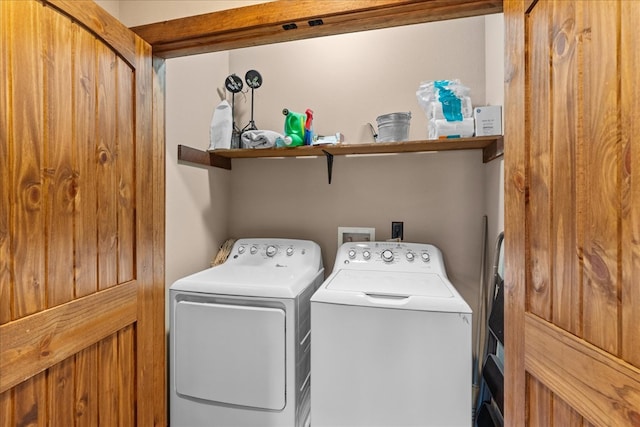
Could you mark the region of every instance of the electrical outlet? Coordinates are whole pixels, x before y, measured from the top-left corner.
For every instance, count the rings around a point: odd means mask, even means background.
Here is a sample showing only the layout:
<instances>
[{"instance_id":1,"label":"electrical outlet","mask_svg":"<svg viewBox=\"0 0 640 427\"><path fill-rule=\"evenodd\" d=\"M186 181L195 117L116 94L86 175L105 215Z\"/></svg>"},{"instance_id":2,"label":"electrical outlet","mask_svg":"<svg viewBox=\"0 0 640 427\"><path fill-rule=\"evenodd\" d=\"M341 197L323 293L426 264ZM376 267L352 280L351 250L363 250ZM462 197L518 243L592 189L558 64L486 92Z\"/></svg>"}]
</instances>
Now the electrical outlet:
<instances>
[{"instance_id":1,"label":"electrical outlet","mask_svg":"<svg viewBox=\"0 0 640 427\"><path fill-rule=\"evenodd\" d=\"M403 222L394 222L396 221L392 222L391 233L391 238L394 239L398 239L403 240Z\"/></svg>"}]
</instances>

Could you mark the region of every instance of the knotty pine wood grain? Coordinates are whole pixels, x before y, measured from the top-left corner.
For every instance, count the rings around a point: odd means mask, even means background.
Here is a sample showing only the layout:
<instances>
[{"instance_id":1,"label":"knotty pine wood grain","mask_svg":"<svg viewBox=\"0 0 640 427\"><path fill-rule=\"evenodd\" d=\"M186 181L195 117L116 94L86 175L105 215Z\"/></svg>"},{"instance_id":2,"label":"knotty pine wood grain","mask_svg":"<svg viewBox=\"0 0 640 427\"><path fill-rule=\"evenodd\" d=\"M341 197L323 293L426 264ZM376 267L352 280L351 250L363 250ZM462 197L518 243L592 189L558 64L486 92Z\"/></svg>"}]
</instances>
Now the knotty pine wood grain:
<instances>
[{"instance_id":1,"label":"knotty pine wood grain","mask_svg":"<svg viewBox=\"0 0 640 427\"><path fill-rule=\"evenodd\" d=\"M516 427L524 427L526 403L525 397L526 383L524 363L524 323L526 267L525 174L525 164L526 142L524 133L525 113L525 2L521 0L506 0L504 4L505 24L505 113L505 161L504 167L505 183L505 308L505 347L510 349L505 355L505 425Z\"/></svg>"},{"instance_id":2,"label":"knotty pine wood grain","mask_svg":"<svg viewBox=\"0 0 640 427\"><path fill-rule=\"evenodd\" d=\"M505 154L506 202L506 243L511 229L510 196L530 211L522 226L513 230L517 240L525 232L524 262L507 248L506 268L530 268L539 256L552 257L551 271L553 288L551 323L533 314L540 306L530 298L537 293L533 273L528 270L524 285L529 299L516 305L508 299L521 297L521 290L507 288L506 313L507 337L522 330L510 323L510 312L517 322L526 310L524 334L525 371L529 385L522 407L531 425L640 425L640 370L628 359L636 360L640 332L637 315L638 291L637 281L639 241L634 235L639 219L630 214L638 209L637 184L633 174L638 164L636 128L626 117L633 119L638 100L624 93L638 77L636 39L628 19L635 11L623 2L577 1L538 1L522 21L516 14L506 13L508 35L511 22L526 22L528 37L522 53L530 67L525 71L543 75L527 77L527 82L550 81L550 98L533 83L513 84L511 62L507 61L506 110L519 113L520 103L512 110L512 95L526 103L521 123L526 123L523 144L515 147L509 143L512 113L507 116L507 150ZM551 192L550 224L553 238L549 252L536 250L537 227L531 226L532 218L546 201L549 188ZM544 140L538 133L528 131L535 126L551 128L550 174L540 173L541 167L536 163ZM524 187L524 196L521 200L517 191L509 191L510 178L509 165L523 159L525 181L533 184ZM519 356L507 353L506 370L508 388L520 378L520 373L509 373L510 360L520 361ZM507 55L520 48L522 39L507 37ZM547 46L531 34L538 25L544 36L550 35ZM550 108L550 119L539 121L536 109ZM520 392L514 397L507 394L507 408L513 407ZM516 2L506 2L505 11L521 6ZM551 68L535 67L549 58ZM514 425L508 408L506 425ZM542 175L545 185L534 184ZM509 157L514 151L519 154L516 161Z\"/></svg>"},{"instance_id":3,"label":"knotty pine wood grain","mask_svg":"<svg viewBox=\"0 0 640 427\"><path fill-rule=\"evenodd\" d=\"M9 71L14 95L11 99L12 121L10 129L12 142L12 163L10 169L13 176L11 228L11 234L16 237L12 242L12 258L21 261L13 264L13 278L15 284L13 288L12 315L13 319L20 318L44 309L46 305L44 191L41 172L43 166L44 122L43 64L41 60L42 44L42 6L35 2L10 2L8 17L12 24L9 50L21 53L12 55Z\"/></svg>"},{"instance_id":4,"label":"knotty pine wood grain","mask_svg":"<svg viewBox=\"0 0 640 427\"><path fill-rule=\"evenodd\" d=\"M102 290L117 284L117 184L117 147L116 143L117 111L117 56L107 47L98 43L97 48L98 65L97 70L97 108L96 115L97 119L96 130L97 154L97 214L98 236L98 288Z\"/></svg>"},{"instance_id":5,"label":"knotty pine wood grain","mask_svg":"<svg viewBox=\"0 0 640 427\"><path fill-rule=\"evenodd\" d=\"M130 65L135 63L135 34L130 31L120 22L103 9L90 0L45 0L47 6L58 9L68 16L72 16L74 21L81 23L84 27L88 28L93 32L99 34L101 39L107 45L121 56Z\"/></svg>"},{"instance_id":6,"label":"knotty pine wood grain","mask_svg":"<svg viewBox=\"0 0 640 427\"><path fill-rule=\"evenodd\" d=\"M47 418L52 424L70 426L74 426L75 398L74 394L75 388L75 359L73 356L53 366L47 371L47 383L48 387L47 394Z\"/></svg>"},{"instance_id":7,"label":"knotty pine wood grain","mask_svg":"<svg viewBox=\"0 0 640 427\"><path fill-rule=\"evenodd\" d=\"M117 183L117 253L118 257L117 268L117 282L122 283L134 279L135 245L135 163L134 124L131 119L134 113L133 104L134 94L133 90L134 84L133 80L134 74L128 65L124 61L118 60L117 65L117 129L116 147Z\"/></svg>"},{"instance_id":8,"label":"knotty pine wood grain","mask_svg":"<svg viewBox=\"0 0 640 427\"><path fill-rule=\"evenodd\" d=\"M530 264L527 268L529 275L527 289L527 309L541 317L550 320L552 301L551 261L554 257L554 249L551 244L551 210L552 178L551 174L552 160L551 156L552 146L550 107L552 95L549 76L550 72L549 31L547 19L550 13L550 3L540 2L528 16L527 37L531 50L528 63L527 76L528 90L535 95L535 101L529 111L529 117L526 123L526 133L530 139L528 161L528 173L529 202L527 206L527 233Z\"/></svg>"},{"instance_id":9,"label":"knotty pine wood grain","mask_svg":"<svg viewBox=\"0 0 640 427\"><path fill-rule=\"evenodd\" d=\"M75 390L75 423L76 427L93 427L98 425L98 362L97 355L98 344L94 344L82 350L75 355L75 373L76 377Z\"/></svg>"},{"instance_id":10,"label":"knotty pine wood grain","mask_svg":"<svg viewBox=\"0 0 640 427\"><path fill-rule=\"evenodd\" d=\"M552 259L552 273L553 293L552 316L554 323L581 337L583 324L582 311L582 299L575 295L582 295L582 250L584 218L579 213L578 205L582 206L583 192L578 185L584 181L584 170L580 148L574 141L581 140L583 133L577 119L582 116L579 92L582 75L578 70L581 65L581 54L576 27L577 23L578 9L582 11L582 4L574 2L555 2L550 11L554 24L548 30L551 35L550 45L551 71L551 86L555 88L550 106L553 119L548 125L553 135L552 168L552 208L551 235L553 239L554 255Z\"/></svg>"},{"instance_id":11,"label":"knotty pine wood grain","mask_svg":"<svg viewBox=\"0 0 640 427\"><path fill-rule=\"evenodd\" d=\"M117 358L118 364L117 376L118 390L118 397L117 401L118 407L117 413L120 414L119 427L136 427L136 410L135 406L136 402L135 383L136 378L135 351L135 330L134 325L130 325L117 332L118 350Z\"/></svg>"},{"instance_id":12,"label":"knotty pine wood grain","mask_svg":"<svg viewBox=\"0 0 640 427\"><path fill-rule=\"evenodd\" d=\"M152 139L153 132L153 71L151 47L140 39L136 40L136 75L141 77L137 81L135 103L136 113L136 167L137 173L136 194L140 195L137 206L137 212L144 212L146 215L136 215L136 241L150 249L138 252L136 259L136 271L138 287L138 298L141 302L138 309L136 352L137 373L138 379L136 395L145 397L138 400L137 425L153 426L166 424L166 393L158 392L161 385L165 384L165 331L164 320L159 321L164 312L164 280L156 282L153 247L155 228L164 222L164 205L160 206L151 197L154 177L164 180L164 166L154 162L154 151L163 148L155 145Z\"/></svg>"},{"instance_id":13,"label":"knotty pine wood grain","mask_svg":"<svg viewBox=\"0 0 640 427\"><path fill-rule=\"evenodd\" d=\"M9 49L12 53L9 68L10 87L14 94L11 98L12 121L10 129L12 145L12 152L10 169L13 176L11 225L9 230L12 235L11 259L19 259L20 263L13 262L13 280L11 308L12 319L21 319L46 308L45 235L45 198L41 171L43 164L45 134L44 129L44 68L41 56L43 49L43 35L40 23L44 21L42 5L34 2L16 2L9 5L7 19L12 22ZM38 374L19 385L14 392L13 419L17 425L45 425L47 405L46 400L47 386L45 374ZM4 347L7 342L0 340Z\"/></svg>"},{"instance_id":14,"label":"knotty pine wood grain","mask_svg":"<svg viewBox=\"0 0 640 427\"><path fill-rule=\"evenodd\" d=\"M640 14L640 2L622 2L620 15L622 32L620 65L621 125L622 200L621 213L622 217L621 234L622 238L621 257L622 274L621 305L622 344L621 353L623 359L640 368L640 287L640 138L640 100L637 89L640 78L640 36L637 30L637 18Z\"/></svg>"},{"instance_id":15,"label":"knotty pine wood grain","mask_svg":"<svg viewBox=\"0 0 640 427\"><path fill-rule=\"evenodd\" d=\"M0 68L0 81L3 85L0 91L0 143L0 325L10 321L12 317L12 306L11 289L12 285L10 261L11 257L11 232L10 228L11 218L11 207L14 186L11 172L11 156L10 149L12 134L10 127L13 122L11 115L9 92L7 85L10 80L9 73L11 65L9 37L12 26L7 17L11 12L9 3L0 1L0 63L6 64ZM0 399L0 410L4 413L3 406L9 399L3 395Z\"/></svg>"},{"instance_id":16,"label":"knotty pine wood grain","mask_svg":"<svg viewBox=\"0 0 640 427\"><path fill-rule=\"evenodd\" d=\"M116 426L120 425L120 414L118 410L118 401L119 397L118 382L118 378L119 372L117 360L118 350L118 338L117 333L109 336L98 343L98 390L98 425L111 426Z\"/></svg>"},{"instance_id":17,"label":"knotty pine wood grain","mask_svg":"<svg viewBox=\"0 0 640 427\"><path fill-rule=\"evenodd\" d=\"M13 390L9 390L3 393L0 393L0 413L4 415L0 419L0 427L11 427L15 425L13 418Z\"/></svg>"},{"instance_id":18,"label":"knotty pine wood grain","mask_svg":"<svg viewBox=\"0 0 640 427\"><path fill-rule=\"evenodd\" d=\"M569 427L583 427L583 417L578 413L569 405L556 395L553 395L553 410L552 419L554 420L554 424L558 426Z\"/></svg>"},{"instance_id":19,"label":"knotty pine wood grain","mask_svg":"<svg viewBox=\"0 0 640 427\"><path fill-rule=\"evenodd\" d=\"M96 47L98 43L94 35L74 25L76 36L74 64L74 114L75 118L74 135L76 182L76 193L74 212L74 242L76 248L74 270L76 297L82 297L98 291L98 243L96 230L98 229L97 208L97 170L95 161L97 150L96 138L97 84L97 58Z\"/></svg>"},{"instance_id":20,"label":"knotty pine wood grain","mask_svg":"<svg viewBox=\"0 0 640 427\"><path fill-rule=\"evenodd\" d=\"M104 338L131 324L136 321L138 306L136 298L137 290L136 282L129 282L55 307L0 326L0 340L3 344L0 348L0 393L16 385L34 373L43 371Z\"/></svg>"},{"instance_id":21,"label":"knotty pine wood grain","mask_svg":"<svg viewBox=\"0 0 640 427\"><path fill-rule=\"evenodd\" d=\"M640 420L640 393L634 392L640 389L640 369L624 362L620 359L534 315L527 313L525 330L526 354L526 370L550 389L585 418L596 425L629 426L636 426Z\"/></svg>"},{"instance_id":22,"label":"knotty pine wood grain","mask_svg":"<svg viewBox=\"0 0 640 427\"><path fill-rule=\"evenodd\" d=\"M583 35L581 39L584 52L584 70L585 76L583 90L584 113L580 119L584 127L584 137L578 141L584 153L585 179L580 185L585 194L584 221L586 225L584 231L583 331L584 338L590 342L613 354L619 354L620 348L619 338L621 330L618 307L620 299L620 273L618 265L620 237L620 160L618 74L617 58L619 54L617 40L619 30L617 26L620 2L595 1L584 7L583 19L579 24Z\"/></svg>"},{"instance_id":23,"label":"knotty pine wood grain","mask_svg":"<svg viewBox=\"0 0 640 427\"><path fill-rule=\"evenodd\" d=\"M12 143L12 135L11 128L13 121L8 87L11 64L11 49L9 36L12 31L12 23L9 19L11 13L11 5L7 2L0 2L0 63L6 64L0 68L0 81L3 85L0 91L0 148L0 326L12 320L12 302L11 293L13 284L11 278L11 246L12 236L10 228L11 220L11 211L10 206L12 202L13 190L13 183L11 171L12 160L10 156L10 147ZM3 415L0 419L0 427L10 427L14 425L13 416L13 390L8 390L0 394L0 411Z\"/></svg>"},{"instance_id":24,"label":"knotty pine wood grain","mask_svg":"<svg viewBox=\"0 0 640 427\"><path fill-rule=\"evenodd\" d=\"M47 308L58 305L74 299L74 287L69 285L69 279L73 277L74 269L74 226L73 222L76 191L73 160L73 145L68 142L73 141L73 121L68 118L74 114L73 107L72 59L73 53L74 34L71 21L58 13L45 13L43 18L47 21L43 26L45 65L45 136L43 170L46 253L46 294Z\"/></svg>"},{"instance_id":25,"label":"knotty pine wood grain","mask_svg":"<svg viewBox=\"0 0 640 427\"><path fill-rule=\"evenodd\" d=\"M153 248L165 248L165 185L165 167L166 161L165 138L165 102L166 72L165 61L159 58L153 57L152 64L152 87L153 107L151 124L152 128L153 154L152 174L153 214ZM154 334L152 341L155 345L153 366L159 363L164 363L164 354L166 347L165 318L164 308L160 311L159 307L165 307L165 298L166 292L164 286L153 286L153 313ZM155 424L161 426L166 423L167 393L154 393L153 406L151 410L155 415L153 420ZM165 284L165 250L154 250L153 255L153 284ZM167 383L166 370L159 372L156 368L152 386L152 390L167 390Z\"/></svg>"},{"instance_id":26,"label":"knotty pine wood grain","mask_svg":"<svg viewBox=\"0 0 640 427\"><path fill-rule=\"evenodd\" d=\"M16 386L14 392L14 396L13 415L15 426L25 426L44 427L48 425L47 412L47 390L46 373L43 372L33 376Z\"/></svg>"},{"instance_id":27,"label":"knotty pine wood grain","mask_svg":"<svg viewBox=\"0 0 640 427\"><path fill-rule=\"evenodd\" d=\"M164 199L155 202L151 189L154 176L164 185L164 163L150 172L150 159L135 165L136 158L154 159L154 152L163 150L152 137L151 48L91 2L45 1L6 1L0 2L0 54L8 66L1 71L7 82L0 98L3 103L1 120L7 121L2 136L6 182L11 184L7 204L0 217L0 250L7 249L9 274L2 277L0 296L8 289L8 302L2 301L0 327L0 395L1 425L43 425L52 422L71 426L70 415L78 425L99 426L99 395L112 396L107 405L115 411L109 418L123 425L166 425L163 267L156 273L152 262L164 260L163 245L154 247L151 235L158 217L164 230ZM96 379L101 369L99 348L106 354L115 354L114 381L103 383ZM2 240L3 219L8 224L10 240ZM156 397L142 404L137 392ZM112 50L129 39L131 45L123 51ZM105 337L107 341L115 337L115 345L97 342ZM135 279L140 268L143 290ZM101 243L106 257L100 258L98 249ZM112 35L119 30L126 32L121 37ZM78 13L78 20L65 15ZM100 170L100 160L109 164ZM25 180L27 192L19 187ZM110 286L98 293L100 285ZM103 218L113 219L104 226ZM156 239L163 241L163 230Z\"/></svg>"},{"instance_id":28,"label":"knotty pine wood grain","mask_svg":"<svg viewBox=\"0 0 640 427\"><path fill-rule=\"evenodd\" d=\"M527 375L527 391L529 402L529 411L527 411L527 425L531 427L547 427L552 425L552 412L553 396L550 390L537 380L534 376Z\"/></svg>"}]
</instances>

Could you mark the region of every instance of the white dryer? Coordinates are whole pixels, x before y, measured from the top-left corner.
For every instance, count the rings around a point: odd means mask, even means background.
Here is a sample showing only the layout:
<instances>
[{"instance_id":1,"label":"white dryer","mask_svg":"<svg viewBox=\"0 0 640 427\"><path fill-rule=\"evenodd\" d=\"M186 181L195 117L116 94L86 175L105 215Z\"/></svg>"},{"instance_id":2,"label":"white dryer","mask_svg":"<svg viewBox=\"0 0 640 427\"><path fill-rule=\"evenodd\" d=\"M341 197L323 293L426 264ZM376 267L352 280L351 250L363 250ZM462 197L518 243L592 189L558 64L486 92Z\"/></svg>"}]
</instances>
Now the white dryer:
<instances>
[{"instance_id":1,"label":"white dryer","mask_svg":"<svg viewBox=\"0 0 640 427\"><path fill-rule=\"evenodd\" d=\"M430 244L372 242L368 243L345 243L338 250L333 271L311 299L311 318L313 333L311 369L313 376L311 391L311 423L313 427L340 426L448 426L469 427L472 422L472 313L470 308L447 278L440 250Z\"/></svg>"},{"instance_id":2,"label":"white dryer","mask_svg":"<svg viewBox=\"0 0 640 427\"><path fill-rule=\"evenodd\" d=\"M308 422L309 407L310 327L310 297L323 280L324 276L320 247L312 241L281 239L239 239L235 244L227 260L222 264L178 280L170 287L170 426L175 427L216 426L301 426Z\"/></svg>"}]
</instances>

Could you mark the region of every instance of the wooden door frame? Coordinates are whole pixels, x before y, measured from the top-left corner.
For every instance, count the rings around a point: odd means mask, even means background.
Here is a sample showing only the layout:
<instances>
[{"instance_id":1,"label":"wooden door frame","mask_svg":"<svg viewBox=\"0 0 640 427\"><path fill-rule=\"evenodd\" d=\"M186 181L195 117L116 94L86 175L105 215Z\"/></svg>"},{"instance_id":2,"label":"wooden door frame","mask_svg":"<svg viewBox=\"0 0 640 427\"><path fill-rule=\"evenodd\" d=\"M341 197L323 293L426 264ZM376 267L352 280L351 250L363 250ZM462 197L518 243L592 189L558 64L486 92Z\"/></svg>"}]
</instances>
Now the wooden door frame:
<instances>
[{"instance_id":1,"label":"wooden door frame","mask_svg":"<svg viewBox=\"0 0 640 427\"><path fill-rule=\"evenodd\" d=\"M505 201L505 306L504 310L505 338L505 381L505 425L517 427L525 425L525 393L526 385L525 366L524 315L526 272L525 206L526 188L525 162L526 151L524 130L525 116L525 13L531 2L523 0L507 0L504 4L505 34L505 92L504 109L509 113L505 115L504 185Z\"/></svg>"}]
</instances>

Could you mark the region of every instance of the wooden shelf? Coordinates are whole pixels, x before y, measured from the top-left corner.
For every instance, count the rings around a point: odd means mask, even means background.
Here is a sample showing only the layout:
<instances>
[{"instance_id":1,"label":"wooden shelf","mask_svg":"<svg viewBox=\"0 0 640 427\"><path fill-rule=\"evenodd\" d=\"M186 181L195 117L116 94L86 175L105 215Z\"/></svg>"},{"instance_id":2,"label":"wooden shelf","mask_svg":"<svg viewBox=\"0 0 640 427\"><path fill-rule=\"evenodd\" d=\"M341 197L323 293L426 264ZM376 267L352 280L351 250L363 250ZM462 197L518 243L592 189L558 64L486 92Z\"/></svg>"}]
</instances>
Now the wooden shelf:
<instances>
[{"instance_id":1,"label":"wooden shelf","mask_svg":"<svg viewBox=\"0 0 640 427\"><path fill-rule=\"evenodd\" d=\"M181 161L227 169L231 170L231 159L246 158L293 157L324 156L328 154L336 156L354 154L379 154L402 153L457 150L483 149L483 162L489 162L503 154L503 136L490 136L485 137L459 138L388 143L350 144L345 144L314 146L307 146L290 148L242 149L218 150L214 152L209 152L196 149L183 145L178 145L178 159Z\"/></svg>"}]
</instances>

